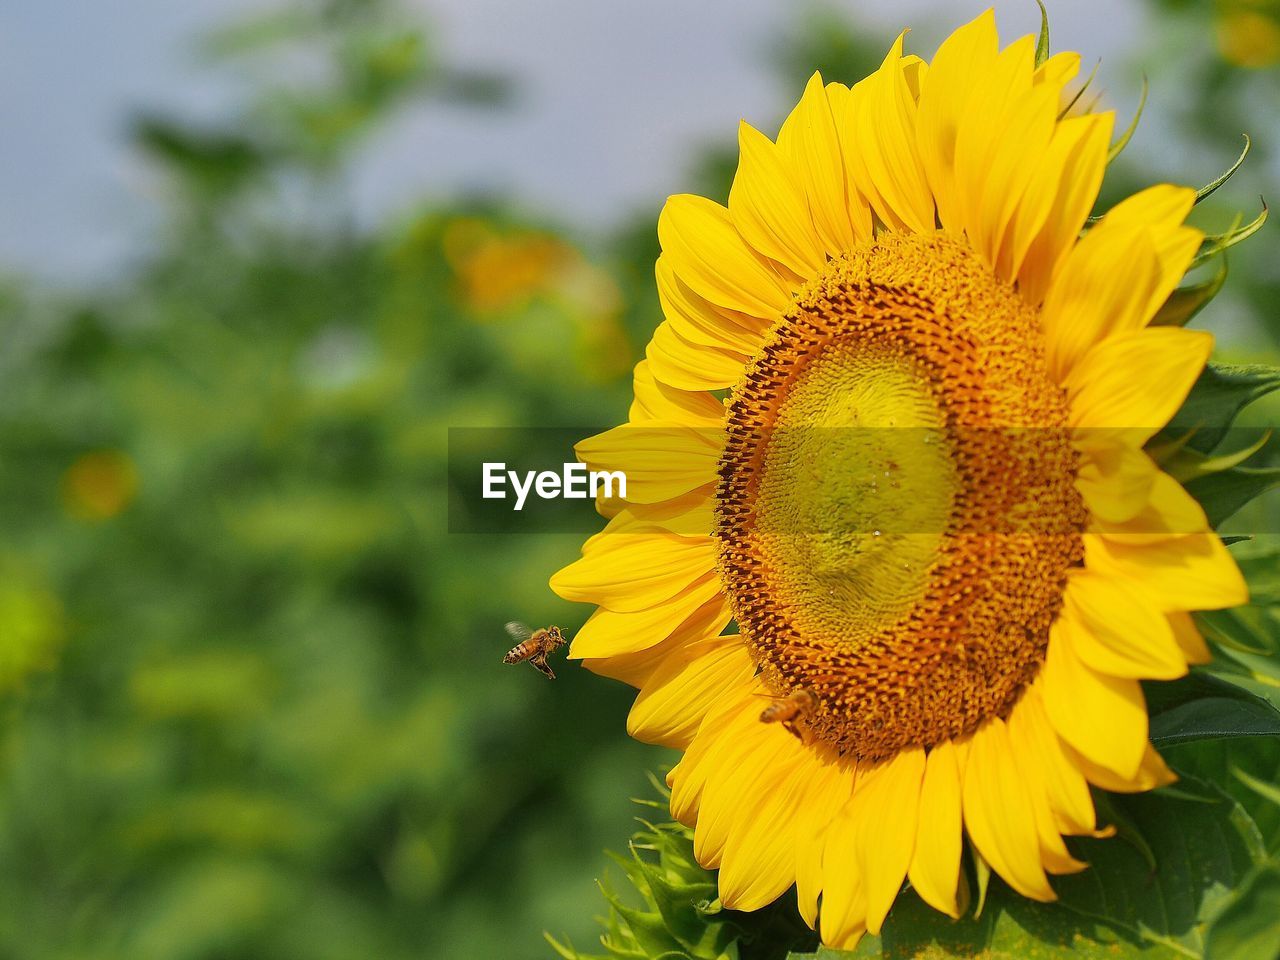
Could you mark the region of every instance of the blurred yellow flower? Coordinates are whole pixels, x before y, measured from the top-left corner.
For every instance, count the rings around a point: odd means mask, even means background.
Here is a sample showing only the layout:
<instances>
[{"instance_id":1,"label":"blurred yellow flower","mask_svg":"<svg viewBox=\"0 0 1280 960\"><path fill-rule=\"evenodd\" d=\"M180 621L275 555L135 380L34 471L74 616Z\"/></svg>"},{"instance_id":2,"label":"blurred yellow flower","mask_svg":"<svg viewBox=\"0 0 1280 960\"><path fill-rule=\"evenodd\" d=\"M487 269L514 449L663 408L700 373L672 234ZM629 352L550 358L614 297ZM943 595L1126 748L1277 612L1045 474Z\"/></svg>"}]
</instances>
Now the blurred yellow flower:
<instances>
[{"instance_id":1,"label":"blurred yellow flower","mask_svg":"<svg viewBox=\"0 0 1280 960\"><path fill-rule=\"evenodd\" d=\"M1218 30L1218 47L1225 58L1238 66L1259 69L1280 63L1280 4L1234 3L1219 3Z\"/></svg>"},{"instance_id":2,"label":"blurred yellow flower","mask_svg":"<svg viewBox=\"0 0 1280 960\"><path fill-rule=\"evenodd\" d=\"M27 571L7 563L0 571L0 691L8 691L18 687L32 672L50 668L64 637L64 619L62 606L55 595L37 578Z\"/></svg>"},{"instance_id":3,"label":"blurred yellow flower","mask_svg":"<svg viewBox=\"0 0 1280 960\"><path fill-rule=\"evenodd\" d=\"M612 380L624 374L630 366L631 347L620 319L624 298L610 274L589 262L575 247L550 233L505 227L474 217L460 217L446 225L442 240L445 258L456 278L456 295L473 315L483 319L525 307L537 297L547 297L574 323L581 349L581 368L593 380Z\"/></svg>"},{"instance_id":4,"label":"blurred yellow flower","mask_svg":"<svg viewBox=\"0 0 1280 960\"><path fill-rule=\"evenodd\" d=\"M64 473L61 485L62 500L68 514L78 519L96 522L115 517L128 507L136 495L138 484L138 473L133 461L125 453L115 450L106 450L87 453L78 458Z\"/></svg>"},{"instance_id":5,"label":"blurred yellow flower","mask_svg":"<svg viewBox=\"0 0 1280 960\"><path fill-rule=\"evenodd\" d=\"M579 256L571 247L552 235L539 232L501 233L492 225L476 217L457 218L446 227L443 239L445 257L456 277L458 294L468 308L478 313L491 313L520 306L536 295L552 289L564 271Z\"/></svg>"}]
</instances>

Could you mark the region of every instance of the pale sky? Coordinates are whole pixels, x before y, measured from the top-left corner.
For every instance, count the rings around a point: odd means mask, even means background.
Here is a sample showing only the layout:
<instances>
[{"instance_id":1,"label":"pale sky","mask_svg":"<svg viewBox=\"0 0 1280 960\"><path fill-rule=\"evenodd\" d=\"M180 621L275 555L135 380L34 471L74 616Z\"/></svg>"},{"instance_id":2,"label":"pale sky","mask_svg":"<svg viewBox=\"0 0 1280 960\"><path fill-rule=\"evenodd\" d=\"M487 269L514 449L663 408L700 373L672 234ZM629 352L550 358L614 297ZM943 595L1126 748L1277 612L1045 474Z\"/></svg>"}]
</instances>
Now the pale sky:
<instances>
[{"instance_id":1,"label":"pale sky","mask_svg":"<svg viewBox=\"0 0 1280 960\"><path fill-rule=\"evenodd\" d=\"M527 207L591 227L607 225L622 212L658 208L665 195L686 189L687 163L695 146L731 135L740 116L766 123L800 92L780 89L766 51L798 4L783 0L414 0L438 30L438 39L451 62L508 72L521 92L512 110L475 114L432 104L412 107L361 153L350 180L358 216L367 221L462 187L491 188L520 197ZM203 32L265 5L263 0L44 0L38 3L9 0L0 11L0 268L71 283L113 275L149 240L154 185L125 139L130 111L144 106L211 120L231 110L243 91L238 78L197 63L195 43ZM1141 32L1148 8L1137 0L1058 0L1052 3L1054 46L1105 60L1102 75L1122 110L1131 107L1138 91L1126 57ZM945 33L982 10L981 4L928 0L863 1L846 4L886 48L901 26L914 26L908 48L928 56ZM1003 38L1036 30L1040 19L1033 0L996 3Z\"/></svg>"}]
</instances>

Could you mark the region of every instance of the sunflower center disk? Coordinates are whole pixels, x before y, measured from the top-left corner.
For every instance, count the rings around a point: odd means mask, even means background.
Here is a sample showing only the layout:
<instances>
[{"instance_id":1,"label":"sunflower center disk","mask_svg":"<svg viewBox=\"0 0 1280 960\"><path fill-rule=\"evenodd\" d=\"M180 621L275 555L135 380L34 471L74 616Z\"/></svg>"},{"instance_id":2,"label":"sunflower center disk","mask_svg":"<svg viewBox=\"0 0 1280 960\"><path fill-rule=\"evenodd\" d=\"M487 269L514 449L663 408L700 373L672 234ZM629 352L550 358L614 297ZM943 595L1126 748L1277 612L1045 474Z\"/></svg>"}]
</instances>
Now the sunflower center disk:
<instances>
[{"instance_id":1,"label":"sunflower center disk","mask_svg":"<svg viewBox=\"0 0 1280 960\"><path fill-rule=\"evenodd\" d=\"M816 703L802 723L805 732L861 759L883 759L911 746L930 746L972 732L988 717L1007 715L1042 663L1069 569L1081 562L1085 508L1073 484L1077 463L1068 439L1066 397L1045 370L1038 315L959 242L944 236L889 235L828 265L773 330L733 394L728 407L729 440L721 460L715 524L720 563L739 626L770 689L779 697L804 688Z\"/></svg>"}]
</instances>

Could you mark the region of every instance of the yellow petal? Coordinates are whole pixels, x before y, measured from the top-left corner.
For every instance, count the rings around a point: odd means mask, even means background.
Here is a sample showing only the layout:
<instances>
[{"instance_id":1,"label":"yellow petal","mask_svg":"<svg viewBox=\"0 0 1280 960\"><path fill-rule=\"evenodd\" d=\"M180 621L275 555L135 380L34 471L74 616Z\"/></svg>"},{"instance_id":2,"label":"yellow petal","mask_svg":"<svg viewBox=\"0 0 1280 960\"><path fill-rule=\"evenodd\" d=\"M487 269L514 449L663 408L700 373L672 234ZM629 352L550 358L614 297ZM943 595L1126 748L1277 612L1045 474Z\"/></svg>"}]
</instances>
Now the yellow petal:
<instances>
[{"instance_id":1,"label":"yellow petal","mask_svg":"<svg viewBox=\"0 0 1280 960\"><path fill-rule=\"evenodd\" d=\"M651 504L679 497L715 480L718 461L723 448L723 438L719 428L696 428L669 421L649 421L641 424L626 423L578 443L575 447L576 456L592 471L622 472L626 480L626 499L632 503Z\"/></svg>"},{"instance_id":2,"label":"yellow petal","mask_svg":"<svg viewBox=\"0 0 1280 960\"><path fill-rule=\"evenodd\" d=\"M632 423L647 420L668 420L698 427L717 427L725 420L723 403L706 390L690 391L680 390L659 381L654 377L648 359L639 361L634 370L633 379L634 398L628 418Z\"/></svg>"},{"instance_id":3,"label":"yellow petal","mask_svg":"<svg viewBox=\"0 0 1280 960\"><path fill-rule=\"evenodd\" d=\"M1150 507L1155 486L1161 473L1158 467L1141 448L1137 438L1130 438L1127 431L1115 429L1076 431L1072 445L1081 456L1075 486L1082 496L1093 518L1112 525L1128 524Z\"/></svg>"},{"instance_id":4,"label":"yellow petal","mask_svg":"<svg viewBox=\"0 0 1280 960\"><path fill-rule=\"evenodd\" d=\"M1190 188L1163 184L1151 187L1125 199L1108 212L1105 219L1114 224L1145 227L1150 232L1162 276L1149 296L1145 309L1146 317L1153 316L1185 274L1204 237L1199 230L1182 224L1194 205L1196 193Z\"/></svg>"},{"instance_id":5,"label":"yellow petal","mask_svg":"<svg viewBox=\"0 0 1280 960\"><path fill-rule=\"evenodd\" d=\"M866 931L867 899L860 872L856 867L855 854L859 824L853 813L855 802L851 799L833 820L827 833L827 841L823 856L824 885L820 916L820 931L822 942L831 948L849 950L853 949ZM855 794L861 785L861 770L859 770Z\"/></svg>"},{"instance_id":6,"label":"yellow petal","mask_svg":"<svg viewBox=\"0 0 1280 960\"><path fill-rule=\"evenodd\" d=\"M962 847L962 817L961 772L956 748L949 740L933 748L928 755L920 797L918 830L908 874L913 888L927 904L955 919L961 914L957 895Z\"/></svg>"},{"instance_id":7,"label":"yellow petal","mask_svg":"<svg viewBox=\"0 0 1280 960\"><path fill-rule=\"evenodd\" d=\"M798 104L788 118L778 136L778 147L788 155L807 199L810 215L827 254L833 257L852 249L858 242L871 237L871 214L866 201L855 193L850 196L841 146L830 97L819 73L815 73L810 79Z\"/></svg>"},{"instance_id":8,"label":"yellow petal","mask_svg":"<svg viewBox=\"0 0 1280 960\"><path fill-rule=\"evenodd\" d=\"M1142 328L1151 316L1146 310L1147 301L1160 281L1160 271L1150 233L1141 227L1117 226L1102 222L1078 242L1067 257L1046 295L1042 311L1048 365L1055 380L1064 382L1077 362L1096 344L1113 335ZM1125 268L1121 271L1115 267L1122 262Z\"/></svg>"},{"instance_id":9,"label":"yellow petal","mask_svg":"<svg viewBox=\"0 0 1280 960\"><path fill-rule=\"evenodd\" d=\"M807 778L812 769L809 750L796 738L772 725L758 725L772 728L761 735L762 749L751 753L745 765L749 770L746 789L736 791L726 797L734 821L721 861L718 881L720 898L726 908L745 911L756 910L774 901L796 881L796 848L800 813L810 795ZM717 793L709 786L704 796L704 810L716 803Z\"/></svg>"},{"instance_id":10,"label":"yellow petal","mask_svg":"<svg viewBox=\"0 0 1280 960\"><path fill-rule=\"evenodd\" d=\"M693 538L710 536L714 529L715 481L706 477L707 482L675 498L653 503L627 502L624 513L635 521L619 528L617 532L644 533L664 532Z\"/></svg>"},{"instance_id":11,"label":"yellow petal","mask_svg":"<svg viewBox=\"0 0 1280 960\"><path fill-rule=\"evenodd\" d=\"M680 336L692 343L720 349L728 353L750 356L758 350L762 342L761 333L763 325L759 320L716 307L697 295L677 276L666 256L660 256L654 265L658 293L664 316Z\"/></svg>"},{"instance_id":12,"label":"yellow petal","mask_svg":"<svg viewBox=\"0 0 1280 960\"><path fill-rule=\"evenodd\" d=\"M845 182L845 194L849 217L857 243L867 242L874 237L874 219L870 203L864 194L860 192L855 175L856 156L861 147L847 121L851 110L852 92L847 86L837 83L828 83L826 91L839 143Z\"/></svg>"},{"instance_id":13,"label":"yellow petal","mask_svg":"<svg viewBox=\"0 0 1280 960\"><path fill-rule=\"evenodd\" d=\"M854 86L848 101L843 136L856 146L847 156L859 194L867 197L877 215L891 228L921 233L931 232L934 227L934 201L916 149L916 105L905 76L900 35L876 73Z\"/></svg>"},{"instance_id":14,"label":"yellow petal","mask_svg":"<svg viewBox=\"0 0 1280 960\"><path fill-rule=\"evenodd\" d=\"M656 329L646 349L646 356L654 377L664 383L681 390L700 391L720 389L734 385L742 377L747 359L746 355L725 349L693 344L675 331L669 321L664 321Z\"/></svg>"},{"instance_id":15,"label":"yellow petal","mask_svg":"<svg viewBox=\"0 0 1280 960\"><path fill-rule=\"evenodd\" d=\"M594 667L592 661L645 651L675 637L688 638L718 635L729 620L728 604L722 596L718 576L712 572L704 575L675 596L652 607L633 612L615 612L601 607L596 610L573 639L568 656L573 659L584 659L589 669L616 677L618 670L627 670L627 664L619 662L610 672ZM619 678L630 682L631 670Z\"/></svg>"},{"instance_id":16,"label":"yellow petal","mask_svg":"<svg viewBox=\"0 0 1280 960\"><path fill-rule=\"evenodd\" d=\"M741 747L743 740L741 733L761 726L757 715L746 709L741 691L731 690L722 695L708 710L695 736L679 762L667 773L666 782L671 791L670 807L673 818L686 826L693 827L697 824L699 805L708 781L720 772L722 758L727 751ZM753 690L762 691L757 680Z\"/></svg>"},{"instance_id":17,"label":"yellow petal","mask_svg":"<svg viewBox=\"0 0 1280 960\"><path fill-rule=\"evenodd\" d=\"M1079 72L1081 57L1079 53L1072 51L1065 51L1051 56L1042 64L1036 68L1033 78L1033 84L1049 84L1061 91L1069 81L1073 79Z\"/></svg>"},{"instance_id":18,"label":"yellow petal","mask_svg":"<svg viewBox=\"0 0 1280 960\"><path fill-rule=\"evenodd\" d=\"M1060 874L1074 873L1084 869L1086 865L1072 856L1065 846L1054 807L1054 787L1052 780L1057 774L1054 759L1041 753L1039 738L1026 719L1025 710L1018 710L1026 700L1025 694L1006 723L1013 752L1022 759L1019 764L1035 821L1039 842L1039 852L1041 863L1049 873Z\"/></svg>"},{"instance_id":19,"label":"yellow petal","mask_svg":"<svg viewBox=\"0 0 1280 960\"><path fill-rule=\"evenodd\" d=\"M1174 611L1167 614L1176 641L1190 664L1203 664L1211 662L1212 654L1190 614L1182 611Z\"/></svg>"},{"instance_id":20,"label":"yellow petal","mask_svg":"<svg viewBox=\"0 0 1280 960\"><path fill-rule=\"evenodd\" d=\"M1065 745L1067 753L1091 783L1108 791L1130 793L1143 792L1176 782L1177 776L1169 769L1155 749L1148 743L1145 747L1138 769L1132 776L1123 777L1107 767L1095 763L1088 757L1074 750L1069 743Z\"/></svg>"},{"instance_id":21,"label":"yellow petal","mask_svg":"<svg viewBox=\"0 0 1280 960\"><path fill-rule=\"evenodd\" d=\"M1106 214L1106 220L1115 224L1152 227L1164 231L1177 228L1190 212L1195 203L1195 192L1189 188L1166 184L1159 184L1143 190L1122 200Z\"/></svg>"},{"instance_id":22,"label":"yellow petal","mask_svg":"<svg viewBox=\"0 0 1280 960\"><path fill-rule=\"evenodd\" d=\"M743 238L759 253L776 260L801 278L813 277L826 262L823 244L809 211L807 198L796 176L789 157L763 134L742 120L739 129L739 165L730 191L728 207L734 225Z\"/></svg>"},{"instance_id":23,"label":"yellow petal","mask_svg":"<svg viewBox=\"0 0 1280 960\"><path fill-rule=\"evenodd\" d=\"M866 927L871 933L878 934L884 919L899 891L911 862L918 830L921 788L926 766L924 750L913 747L876 766L860 771L849 814L855 825L853 852L867 901Z\"/></svg>"},{"instance_id":24,"label":"yellow petal","mask_svg":"<svg viewBox=\"0 0 1280 960\"><path fill-rule=\"evenodd\" d=\"M996 872L1019 893L1036 900L1051 901L1056 896L1049 884L1040 859L1039 837L1035 817L1019 767L1028 760L1015 754L1004 721L993 717L973 735L966 760L963 788L963 814L968 833L978 850Z\"/></svg>"},{"instance_id":25,"label":"yellow petal","mask_svg":"<svg viewBox=\"0 0 1280 960\"><path fill-rule=\"evenodd\" d=\"M1116 335L1100 342L1081 358L1065 381L1070 406L1069 423L1074 428L1088 430L1118 428L1130 430L1144 442L1166 425L1182 404L1212 352L1213 336L1207 332L1171 327L1156 327Z\"/></svg>"},{"instance_id":26,"label":"yellow petal","mask_svg":"<svg viewBox=\"0 0 1280 960\"><path fill-rule=\"evenodd\" d=\"M791 285L769 262L750 247L735 227L728 210L708 199L685 194L669 197L659 218L658 231L662 252L682 281L697 294L713 304L759 318L773 318L791 304Z\"/></svg>"},{"instance_id":27,"label":"yellow petal","mask_svg":"<svg viewBox=\"0 0 1280 960\"><path fill-rule=\"evenodd\" d=\"M1248 588L1236 563L1216 533L1194 534L1147 543L1121 543L1115 538L1084 534L1086 565L1105 576L1115 576L1139 583L1165 611L1223 609L1248 602Z\"/></svg>"},{"instance_id":28,"label":"yellow petal","mask_svg":"<svg viewBox=\"0 0 1280 960\"><path fill-rule=\"evenodd\" d=\"M960 119L956 137L955 172L960 223L974 249L995 267L1000 262L1000 243L1032 176L1049 144L1056 124L1058 91L1048 84L1033 85L1034 40L1027 35L1000 52L983 75L970 81L974 88L972 103L979 106Z\"/></svg>"},{"instance_id":29,"label":"yellow petal","mask_svg":"<svg viewBox=\"0 0 1280 960\"><path fill-rule=\"evenodd\" d=\"M1177 481L1162 471L1156 471L1153 476L1146 502L1132 518L1121 522L1113 522L1102 516L1091 516L1089 531L1122 544L1141 544L1178 537L1190 533L1207 533L1211 529L1202 507Z\"/></svg>"},{"instance_id":30,"label":"yellow petal","mask_svg":"<svg viewBox=\"0 0 1280 960\"><path fill-rule=\"evenodd\" d=\"M1095 203L1102 182L1115 114L1108 112L1063 120L1058 123L1048 148L1037 165L1002 252L1008 258L1005 276L1017 276L1020 294L1031 304L1040 304L1078 236Z\"/></svg>"},{"instance_id":31,"label":"yellow petal","mask_svg":"<svg viewBox=\"0 0 1280 960\"><path fill-rule=\"evenodd\" d=\"M755 665L742 638L734 634L687 643L672 651L645 681L627 717L627 734L642 741L682 749L688 746L711 704L727 691L746 687L755 673Z\"/></svg>"},{"instance_id":32,"label":"yellow petal","mask_svg":"<svg viewBox=\"0 0 1280 960\"><path fill-rule=\"evenodd\" d=\"M1109 769L1122 779L1134 776L1141 762L1147 741L1148 721L1142 689L1136 680L1114 677L1094 671L1079 658L1068 620L1061 618L1052 627L1045 665L1042 669L1044 702L1048 716L1058 734L1069 744L1097 765Z\"/></svg>"},{"instance_id":33,"label":"yellow petal","mask_svg":"<svg viewBox=\"0 0 1280 960\"><path fill-rule=\"evenodd\" d=\"M551 589L564 599L598 604L616 612L635 612L649 609L674 597L716 567L716 547L710 537L696 538L663 534L615 533L612 520L603 533L590 538L584 545L582 558L557 572L550 580Z\"/></svg>"},{"instance_id":34,"label":"yellow petal","mask_svg":"<svg viewBox=\"0 0 1280 960\"><path fill-rule=\"evenodd\" d=\"M1187 673L1187 665L1167 619L1146 594L1133 583L1100 576L1095 571L1073 571L1065 591L1063 615L1070 622L1064 625L1064 636L1072 642L1078 658L1094 670L1113 676L1137 679L1174 679Z\"/></svg>"},{"instance_id":35,"label":"yellow petal","mask_svg":"<svg viewBox=\"0 0 1280 960\"><path fill-rule=\"evenodd\" d=\"M958 234L964 231L955 174L955 154L958 131L963 120L972 114L975 94L974 76L985 76L996 58L998 41L993 10L987 10L968 24L956 30L939 48L921 87L916 123L918 153L932 193L936 199L938 216L944 228Z\"/></svg>"},{"instance_id":36,"label":"yellow petal","mask_svg":"<svg viewBox=\"0 0 1280 960\"><path fill-rule=\"evenodd\" d=\"M1056 824L1063 832L1077 834L1093 834L1096 829L1096 815L1088 785L1081 771L1067 754L1065 746L1049 720L1043 701L1043 680L1037 679L1028 688L1010 716L1009 724L1010 734L1016 746L1025 745L1029 755L1039 758L1044 780L1044 788L1052 808Z\"/></svg>"},{"instance_id":37,"label":"yellow petal","mask_svg":"<svg viewBox=\"0 0 1280 960\"><path fill-rule=\"evenodd\" d=\"M1118 205L1072 249L1046 295L1043 312L1050 370L1057 379L1064 380L1077 361L1097 343L1112 335L1144 327L1182 278L1201 240L1199 231L1179 225L1194 200L1194 193L1186 188L1159 186L1140 192ZM1116 271L1117 263L1124 263L1126 270Z\"/></svg>"},{"instance_id":38,"label":"yellow petal","mask_svg":"<svg viewBox=\"0 0 1280 960\"><path fill-rule=\"evenodd\" d=\"M823 859L828 831L834 818L847 803L855 787L855 766L811 747L810 751L810 768L804 775L808 793L797 811L796 854L796 887L799 912L810 928L814 927L818 913L818 898L824 888Z\"/></svg>"},{"instance_id":39,"label":"yellow petal","mask_svg":"<svg viewBox=\"0 0 1280 960\"><path fill-rule=\"evenodd\" d=\"M983 184L984 196L990 198L977 225L979 239L975 242L979 250L984 253L1002 278L1013 281L1017 276L1013 263L1012 236L1019 211L1024 202L1039 207L1043 198L1026 196L1032 181L1046 159L1056 126L1056 114L1059 90L1052 85L1034 86L1012 104L1002 122L1006 133L997 140Z\"/></svg>"},{"instance_id":40,"label":"yellow petal","mask_svg":"<svg viewBox=\"0 0 1280 960\"><path fill-rule=\"evenodd\" d=\"M744 689L731 691L712 708L677 770L693 756L700 767L702 780L694 834L694 853L700 865L721 868L727 853L733 874L721 893L743 894L741 873L751 869L742 867L742 854L760 871L767 871L766 885L784 881L783 890L794 881L794 846L785 857L767 842L758 850L734 851L729 841L735 830L739 831L770 793L784 789L786 778L780 775L794 760L800 746L797 739L779 725L762 723L759 718L764 691L757 679ZM711 718L728 717L728 723L717 733ZM700 756L692 749L708 739L713 740ZM673 787L673 812L678 799Z\"/></svg>"},{"instance_id":41,"label":"yellow petal","mask_svg":"<svg viewBox=\"0 0 1280 960\"><path fill-rule=\"evenodd\" d=\"M919 233L933 232L933 198L915 143L915 99L906 78L900 35L877 72L852 88L845 120L851 141L856 143L850 164L859 193L867 198L881 220L892 228Z\"/></svg>"}]
</instances>

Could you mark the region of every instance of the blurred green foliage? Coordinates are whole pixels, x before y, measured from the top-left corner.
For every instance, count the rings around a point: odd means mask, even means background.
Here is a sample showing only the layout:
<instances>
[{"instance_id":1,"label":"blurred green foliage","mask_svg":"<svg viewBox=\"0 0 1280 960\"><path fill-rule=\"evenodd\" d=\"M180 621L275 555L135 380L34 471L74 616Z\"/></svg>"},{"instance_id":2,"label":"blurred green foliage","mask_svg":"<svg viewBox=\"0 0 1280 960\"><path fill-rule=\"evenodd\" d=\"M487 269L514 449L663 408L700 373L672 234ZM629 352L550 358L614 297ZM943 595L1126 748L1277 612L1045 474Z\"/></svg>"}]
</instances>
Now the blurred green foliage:
<instances>
[{"instance_id":1,"label":"blurred green foliage","mask_svg":"<svg viewBox=\"0 0 1280 960\"><path fill-rule=\"evenodd\" d=\"M570 669L552 686L531 669L502 666L507 619L547 622L565 613L546 590L546 575L577 552L577 539L452 537L444 530L444 457L448 425L581 423L584 410L621 410L634 349L618 283L560 234L504 208L445 204L410 212L370 234L352 229L339 173L352 148L411 97L462 97L481 106L504 86L438 62L425 34L386 4L312 3L220 35L209 48L237 71L261 66L260 95L223 128L194 128L173 117L139 116L133 129L168 198L158 245L132 275L80 297L5 286L0 391L0 863L0 956L42 958L540 957L548 952L540 932L551 923L588 937L598 852L624 829L653 754L620 736L624 691ZM268 66L285 55L312 59L324 81L301 89L276 87ZM295 195L308 198L305 216L289 214Z\"/></svg>"},{"instance_id":2,"label":"blurred green foliage","mask_svg":"<svg viewBox=\"0 0 1280 960\"><path fill-rule=\"evenodd\" d=\"M630 371L658 314L652 281L656 211L585 253L567 229L495 200L435 203L368 230L355 229L340 174L357 148L400 106L437 97L483 109L506 100L507 79L452 66L419 21L387 0L312 0L219 32L203 49L214 64L253 78L255 93L240 116L214 128L150 113L134 118L134 140L164 185L165 216L154 247L129 275L82 294L49 293L12 278L0 285L0 835L0 956L39 959L545 957L544 928L581 945L593 941L601 849L625 837L645 772L670 758L622 736L627 691L572 668L551 685L530 669L501 666L507 619L578 626L586 613L553 600L546 576L578 553L579 537L461 537L445 530L445 457L448 426L605 425L626 411ZM883 48L827 12L801 21L776 64L795 92L816 66L833 80L862 76ZM1215 56L1195 62L1216 108L1188 113L1188 124L1230 159L1239 130L1232 106L1258 98L1257 83ZM1230 283L1254 347L1274 359L1280 279L1256 253L1242 253ZM732 170L732 130L702 154L689 187L723 198ZM1167 29L1204 19L1204 10L1171 4ZM299 81L278 65L306 63ZM1144 172L1121 165L1120 186Z\"/></svg>"}]
</instances>

